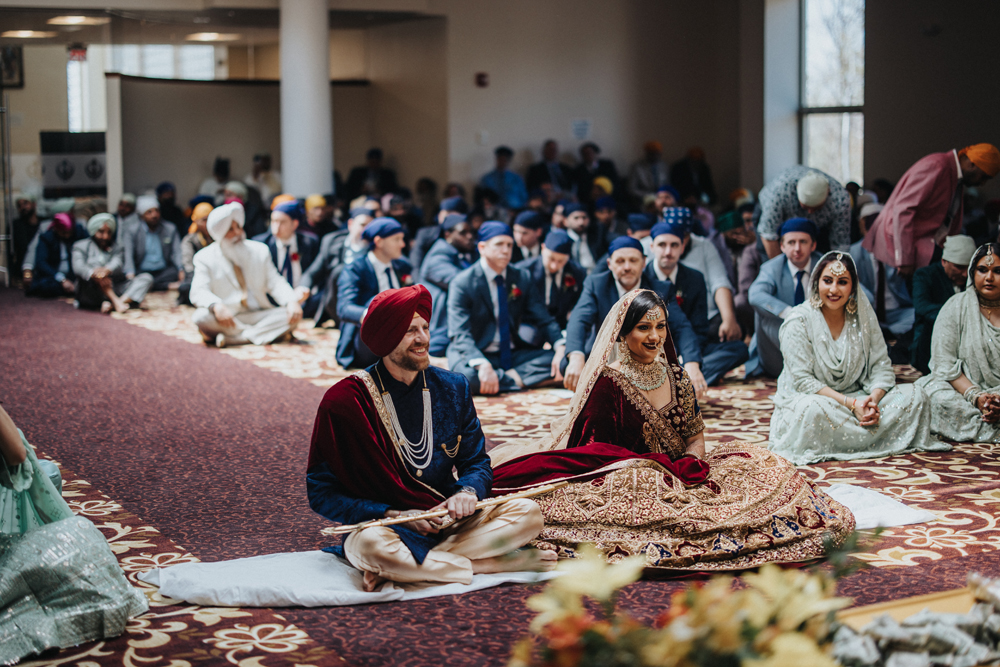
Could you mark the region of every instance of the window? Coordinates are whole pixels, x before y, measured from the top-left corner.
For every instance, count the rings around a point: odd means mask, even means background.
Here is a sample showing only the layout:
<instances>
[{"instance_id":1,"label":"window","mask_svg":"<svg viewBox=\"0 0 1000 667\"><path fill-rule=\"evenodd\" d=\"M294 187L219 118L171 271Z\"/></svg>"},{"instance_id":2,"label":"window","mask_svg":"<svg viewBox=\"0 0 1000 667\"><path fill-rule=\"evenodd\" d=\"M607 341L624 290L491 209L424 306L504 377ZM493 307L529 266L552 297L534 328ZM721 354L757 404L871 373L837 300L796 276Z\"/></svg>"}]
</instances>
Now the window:
<instances>
[{"instance_id":1,"label":"window","mask_svg":"<svg viewBox=\"0 0 1000 667\"><path fill-rule=\"evenodd\" d=\"M801 163L821 170L845 183L851 180L863 185L864 116L863 112L864 94L865 0L802 0L803 61L800 100Z\"/></svg>"},{"instance_id":2,"label":"window","mask_svg":"<svg viewBox=\"0 0 1000 667\"><path fill-rule=\"evenodd\" d=\"M108 71L129 75L159 78L205 80L216 79L216 47L211 45L151 45L115 45L111 47L111 65Z\"/></svg>"}]
</instances>

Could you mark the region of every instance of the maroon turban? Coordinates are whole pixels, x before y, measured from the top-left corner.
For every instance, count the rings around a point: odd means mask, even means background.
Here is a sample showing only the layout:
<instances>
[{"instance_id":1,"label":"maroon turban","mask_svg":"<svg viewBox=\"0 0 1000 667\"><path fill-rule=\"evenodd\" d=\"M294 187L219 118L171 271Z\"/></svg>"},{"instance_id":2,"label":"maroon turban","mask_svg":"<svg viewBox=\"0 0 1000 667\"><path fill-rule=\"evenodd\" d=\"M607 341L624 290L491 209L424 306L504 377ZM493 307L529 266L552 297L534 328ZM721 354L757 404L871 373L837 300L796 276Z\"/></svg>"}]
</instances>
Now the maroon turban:
<instances>
[{"instance_id":1,"label":"maroon turban","mask_svg":"<svg viewBox=\"0 0 1000 667\"><path fill-rule=\"evenodd\" d=\"M390 354L402 340L410 326L415 313L429 322L431 318L432 298L428 290L422 284L396 289L390 289L382 292L375 296L369 306L360 333L362 340L377 357L384 357Z\"/></svg>"},{"instance_id":2,"label":"maroon turban","mask_svg":"<svg viewBox=\"0 0 1000 667\"><path fill-rule=\"evenodd\" d=\"M74 226L74 222L71 216L66 213L57 213L53 218L50 225L52 229L57 230L70 231Z\"/></svg>"}]
</instances>

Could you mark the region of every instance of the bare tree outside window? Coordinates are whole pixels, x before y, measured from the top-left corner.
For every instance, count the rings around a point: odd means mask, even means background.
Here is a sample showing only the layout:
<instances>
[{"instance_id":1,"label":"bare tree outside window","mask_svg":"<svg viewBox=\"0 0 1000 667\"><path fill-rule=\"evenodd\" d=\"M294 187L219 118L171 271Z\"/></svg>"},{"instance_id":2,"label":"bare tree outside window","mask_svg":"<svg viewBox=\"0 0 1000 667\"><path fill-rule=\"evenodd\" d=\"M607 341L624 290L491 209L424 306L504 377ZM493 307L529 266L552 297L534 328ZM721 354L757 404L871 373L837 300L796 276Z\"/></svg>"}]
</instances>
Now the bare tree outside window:
<instances>
[{"instance_id":1,"label":"bare tree outside window","mask_svg":"<svg viewBox=\"0 0 1000 667\"><path fill-rule=\"evenodd\" d=\"M802 97L800 113L802 121L802 156L804 164L825 171L842 182L853 181L863 184L864 96L865 0L802 0L804 33Z\"/></svg>"}]
</instances>

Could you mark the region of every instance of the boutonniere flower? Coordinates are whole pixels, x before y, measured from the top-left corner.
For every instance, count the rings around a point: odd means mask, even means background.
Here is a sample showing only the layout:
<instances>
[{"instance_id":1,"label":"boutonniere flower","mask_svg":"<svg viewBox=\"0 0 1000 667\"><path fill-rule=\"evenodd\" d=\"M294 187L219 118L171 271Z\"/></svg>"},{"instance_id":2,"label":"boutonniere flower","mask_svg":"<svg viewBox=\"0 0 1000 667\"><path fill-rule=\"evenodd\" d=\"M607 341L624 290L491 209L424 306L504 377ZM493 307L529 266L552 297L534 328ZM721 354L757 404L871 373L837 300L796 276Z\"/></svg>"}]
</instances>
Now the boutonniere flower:
<instances>
[{"instance_id":1,"label":"boutonniere flower","mask_svg":"<svg viewBox=\"0 0 1000 667\"><path fill-rule=\"evenodd\" d=\"M521 297L522 293L517 285L512 285L510 290L508 294L508 300L511 301L515 300Z\"/></svg>"},{"instance_id":2,"label":"boutonniere flower","mask_svg":"<svg viewBox=\"0 0 1000 667\"><path fill-rule=\"evenodd\" d=\"M301 256L297 253L292 253L290 258L292 262L298 262Z\"/></svg>"},{"instance_id":3,"label":"boutonniere flower","mask_svg":"<svg viewBox=\"0 0 1000 667\"><path fill-rule=\"evenodd\" d=\"M683 306L684 298L684 296L681 290L677 290L676 293L676 298L678 305Z\"/></svg>"},{"instance_id":4,"label":"boutonniere flower","mask_svg":"<svg viewBox=\"0 0 1000 667\"><path fill-rule=\"evenodd\" d=\"M564 288L569 289L573 289L576 285L576 281L574 277L569 274L565 274L564 279Z\"/></svg>"},{"instance_id":5,"label":"boutonniere flower","mask_svg":"<svg viewBox=\"0 0 1000 667\"><path fill-rule=\"evenodd\" d=\"M409 286L413 284L412 276L410 274L406 274L400 277L400 281L402 286Z\"/></svg>"}]
</instances>

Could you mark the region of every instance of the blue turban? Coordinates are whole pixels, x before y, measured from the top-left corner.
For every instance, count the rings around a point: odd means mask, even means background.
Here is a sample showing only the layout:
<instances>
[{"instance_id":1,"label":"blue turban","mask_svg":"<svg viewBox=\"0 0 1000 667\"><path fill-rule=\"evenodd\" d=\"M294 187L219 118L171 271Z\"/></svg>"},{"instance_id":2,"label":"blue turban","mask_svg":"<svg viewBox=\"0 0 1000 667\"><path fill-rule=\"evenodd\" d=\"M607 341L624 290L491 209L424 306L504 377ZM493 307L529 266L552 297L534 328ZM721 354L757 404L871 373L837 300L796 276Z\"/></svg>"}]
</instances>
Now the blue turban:
<instances>
[{"instance_id":1,"label":"blue turban","mask_svg":"<svg viewBox=\"0 0 1000 667\"><path fill-rule=\"evenodd\" d=\"M594 210L608 209L617 210L617 204L612 196L604 196L597 199L595 203Z\"/></svg>"},{"instance_id":2,"label":"blue turban","mask_svg":"<svg viewBox=\"0 0 1000 667\"><path fill-rule=\"evenodd\" d=\"M677 189L670 185L663 185L658 188L657 192L667 192L671 194L675 200L679 203L681 200L680 195Z\"/></svg>"},{"instance_id":3,"label":"blue turban","mask_svg":"<svg viewBox=\"0 0 1000 667\"><path fill-rule=\"evenodd\" d=\"M443 231L447 232L451 230L457 225L467 221L467 216L460 214L449 214L444 219L441 225Z\"/></svg>"},{"instance_id":4,"label":"blue turban","mask_svg":"<svg viewBox=\"0 0 1000 667\"><path fill-rule=\"evenodd\" d=\"M355 207L350 210L349 215L351 219L362 215L371 217L373 214L372 210L366 207Z\"/></svg>"},{"instance_id":5,"label":"blue turban","mask_svg":"<svg viewBox=\"0 0 1000 667\"><path fill-rule=\"evenodd\" d=\"M468 205L462 197L456 196L442 200L440 206L440 210L448 212L453 212L463 214L468 214Z\"/></svg>"},{"instance_id":6,"label":"blue turban","mask_svg":"<svg viewBox=\"0 0 1000 667\"><path fill-rule=\"evenodd\" d=\"M546 222L545 217L533 210L527 210L520 213L514 220L514 224L536 231L540 230L544 227Z\"/></svg>"},{"instance_id":7,"label":"blue turban","mask_svg":"<svg viewBox=\"0 0 1000 667\"><path fill-rule=\"evenodd\" d=\"M791 218L782 224L779 231L779 237L791 232L804 232L809 234L815 242L818 232L816 225L810 220L806 218Z\"/></svg>"},{"instance_id":8,"label":"blue turban","mask_svg":"<svg viewBox=\"0 0 1000 667\"><path fill-rule=\"evenodd\" d=\"M387 238L387 237L404 232L403 228L398 221L392 218L384 217L377 218L367 225L362 233L362 238L371 242L377 237Z\"/></svg>"},{"instance_id":9,"label":"blue turban","mask_svg":"<svg viewBox=\"0 0 1000 667\"><path fill-rule=\"evenodd\" d=\"M641 213L632 213L634 214L629 214L627 222L630 230L634 232L653 229L654 219L649 215Z\"/></svg>"},{"instance_id":10,"label":"blue turban","mask_svg":"<svg viewBox=\"0 0 1000 667\"><path fill-rule=\"evenodd\" d=\"M214 197L205 195L199 195L189 200L188 205L189 208L194 209L198 204L203 203L211 204L214 208Z\"/></svg>"},{"instance_id":11,"label":"blue turban","mask_svg":"<svg viewBox=\"0 0 1000 667\"><path fill-rule=\"evenodd\" d=\"M682 206L676 206L674 207L666 207L662 210L663 222L675 224L680 224L689 227L692 225L692 215L689 208Z\"/></svg>"},{"instance_id":12,"label":"blue turban","mask_svg":"<svg viewBox=\"0 0 1000 667\"><path fill-rule=\"evenodd\" d=\"M578 203L572 202L564 205L563 215L567 217L573 213L578 212L586 212L586 208L582 205Z\"/></svg>"},{"instance_id":13,"label":"blue turban","mask_svg":"<svg viewBox=\"0 0 1000 667\"><path fill-rule=\"evenodd\" d=\"M569 236L565 231L558 229L553 229L547 235L544 240L544 247L553 252L569 255L571 252L573 243Z\"/></svg>"},{"instance_id":14,"label":"blue turban","mask_svg":"<svg viewBox=\"0 0 1000 667\"><path fill-rule=\"evenodd\" d=\"M683 241L684 237L689 233L689 229L686 225L664 222L660 222L653 226L651 232L651 237L655 239L657 237L663 234L670 234L676 236Z\"/></svg>"},{"instance_id":15,"label":"blue turban","mask_svg":"<svg viewBox=\"0 0 1000 667\"><path fill-rule=\"evenodd\" d=\"M168 181L164 181L157 186L155 190L157 197L162 196L165 192L170 191L176 192L176 188L173 183Z\"/></svg>"},{"instance_id":16,"label":"blue turban","mask_svg":"<svg viewBox=\"0 0 1000 667\"><path fill-rule=\"evenodd\" d=\"M282 213L300 222L304 219L304 212L301 206L297 200L292 200L294 201L284 202L273 208L273 211Z\"/></svg>"},{"instance_id":17,"label":"blue turban","mask_svg":"<svg viewBox=\"0 0 1000 667\"><path fill-rule=\"evenodd\" d=\"M506 224L496 221L489 221L480 226L478 242L485 242L497 236L507 236L512 238L512 231Z\"/></svg>"},{"instance_id":18,"label":"blue turban","mask_svg":"<svg viewBox=\"0 0 1000 667\"><path fill-rule=\"evenodd\" d=\"M608 255L610 257L617 251L621 249L630 248L638 250L642 254L644 254L644 250L641 243L637 240L628 236L619 236L613 240L609 246Z\"/></svg>"}]
</instances>

